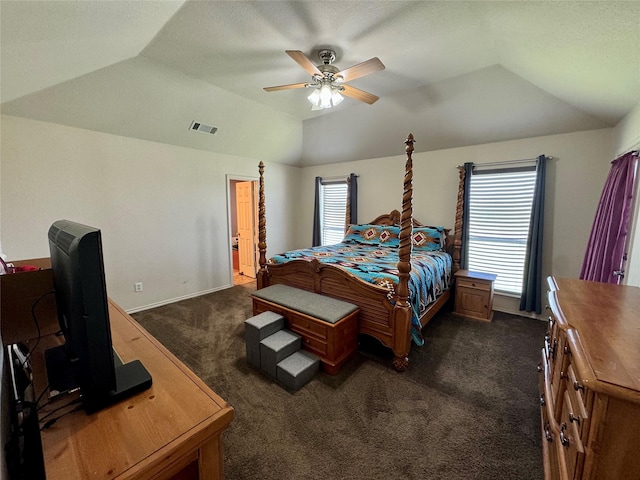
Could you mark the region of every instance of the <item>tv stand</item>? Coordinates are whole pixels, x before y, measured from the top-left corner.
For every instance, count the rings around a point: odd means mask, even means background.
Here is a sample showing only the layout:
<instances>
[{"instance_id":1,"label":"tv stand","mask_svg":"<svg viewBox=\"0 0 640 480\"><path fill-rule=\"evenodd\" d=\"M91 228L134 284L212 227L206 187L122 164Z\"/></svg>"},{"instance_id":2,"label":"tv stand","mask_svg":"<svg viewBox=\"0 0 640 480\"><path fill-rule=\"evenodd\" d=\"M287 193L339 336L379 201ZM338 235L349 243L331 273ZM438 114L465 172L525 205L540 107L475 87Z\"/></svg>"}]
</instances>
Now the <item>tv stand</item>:
<instances>
[{"instance_id":1,"label":"tv stand","mask_svg":"<svg viewBox=\"0 0 640 480\"><path fill-rule=\"evenodd\" d=\"M90 414L126 399L131 396L150 388L152 384L152 379L150 374L139 360L134 360L127 363L117 366L115 370L117 389L106 392L99 392L94 395L82 393L83 404L88 415Z\"/></svg>"},{"instance_id":2,"label":"tv stand","mask_svg":"<svg viewBox=\"0 0 640 480\"><path fill-rule=\"evenodd\" d=\"M40 432L47 480L152 478L156 480L181 479L220 480L222 476L222 434L233 419L234 409L229 405L122 309L110 299L109 310L113 346L127 366L140 360L153 378L153 385L145 391L136 393L91 415L78 412L67 414L63 409L47 418L58 418L54 425ZM51 270L42 270L0 276L0 300L2 336L6 343L25 342L30 349L37 345L31 357L36 392L42 392L47 385L44 350L60 345L63 339L54 334L59 330L55 303L48 297L39 304L38 317L42 334L40 341L31 318L31 304L51 289ZM54 400L38 412L42 417L73 399L73 394L64 399ZM134 366L126 368L127 376L138 368Z\"/></svg>"}]
</instances>

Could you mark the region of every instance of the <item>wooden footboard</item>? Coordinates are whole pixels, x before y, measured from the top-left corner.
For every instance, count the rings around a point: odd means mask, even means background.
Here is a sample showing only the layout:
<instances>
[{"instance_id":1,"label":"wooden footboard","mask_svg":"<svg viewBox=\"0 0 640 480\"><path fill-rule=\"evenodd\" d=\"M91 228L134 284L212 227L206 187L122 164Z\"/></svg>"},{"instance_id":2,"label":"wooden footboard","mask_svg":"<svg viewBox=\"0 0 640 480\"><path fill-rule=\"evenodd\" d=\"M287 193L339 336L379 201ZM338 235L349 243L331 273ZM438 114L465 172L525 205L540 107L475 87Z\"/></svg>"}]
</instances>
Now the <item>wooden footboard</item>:
<instances>
[{"instance_id":1,"label":"wooden footboard","mask_svg":"<svg viewBox=\"0 0 640 480\"><path fill-rule=\"evenodd\" d=\"M266 272L262 277L263 284L259 288L275 284L283 284L353 303L360 308L359 323L359 331L376 337L386 346L390 348L394 348L393 335L393 328L391 316L393 306L388 297L388 291L381 287L363 282L355 276L337 267L316 261L294 260L283 264L269 264Z\"/></svg>"}]
</instances>

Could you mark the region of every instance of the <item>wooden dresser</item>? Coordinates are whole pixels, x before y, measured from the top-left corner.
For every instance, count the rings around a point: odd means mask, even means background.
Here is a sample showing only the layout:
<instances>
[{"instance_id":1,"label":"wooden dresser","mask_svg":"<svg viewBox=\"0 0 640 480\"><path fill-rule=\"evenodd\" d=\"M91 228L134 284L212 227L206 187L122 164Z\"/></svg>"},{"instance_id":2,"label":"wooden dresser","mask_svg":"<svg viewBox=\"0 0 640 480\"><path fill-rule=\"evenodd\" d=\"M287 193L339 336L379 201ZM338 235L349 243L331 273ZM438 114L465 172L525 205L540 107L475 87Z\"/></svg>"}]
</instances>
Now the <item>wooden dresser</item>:
<instances>
[{"instance_id":1,"label":"wooden dresser","mask_svg":"<svg viewBox=\"0 0 640 480\"><path fill-rule=\"evenodd\" d=\"M539 371L543 458L545 479L626 480L640 480L640 288L561 278L548 278L550 314Z\"/></svg>"}]
</instances>

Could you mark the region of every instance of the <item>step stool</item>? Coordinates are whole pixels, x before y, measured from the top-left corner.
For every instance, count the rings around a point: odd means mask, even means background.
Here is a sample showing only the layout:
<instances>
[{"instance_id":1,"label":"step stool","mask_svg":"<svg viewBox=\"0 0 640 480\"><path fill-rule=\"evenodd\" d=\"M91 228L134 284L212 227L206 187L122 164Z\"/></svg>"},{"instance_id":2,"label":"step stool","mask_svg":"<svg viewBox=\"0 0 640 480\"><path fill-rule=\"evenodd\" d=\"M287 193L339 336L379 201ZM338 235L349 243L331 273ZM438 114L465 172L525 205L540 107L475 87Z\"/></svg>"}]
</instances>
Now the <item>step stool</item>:
<instances>
[{"instance_id":1,"label":"step stool","mask_svg":"<svg viewBox=\"0 0 640 480\"><path fill-rule=\"evenodd\" d=\"M260 341L260 362L262 370L273 378L277 378L277 364L300 349L302 344L302 337L295 333L285 330L280 330L275 333L267 337Z\"/></svg>"},{"instance_id":2,"label":"step stool","mask_svg":"<svg viewBox=\"0 0 640 480\"><path fill-rule=\"evenodd\" d=\"M320 365L320 361L318 357L306 351L300 350L283 359L277 365L277 380L290 390L298 390L313 378L314 375L319 371Z\"/></svg>"},{"instance_id":3,"label":"step stool","mask_svg":"<svg viewBox=\"0 0 640 480\"><path fill-rule=\"evenodd\" d=\"M245 321L245 337L247 361L251 364L259 368L261 367L260 342L267 337L284 328L285 324L284 318L280 315L270 311L267 311L250 318Z\"/></svg>"}]
</instances>

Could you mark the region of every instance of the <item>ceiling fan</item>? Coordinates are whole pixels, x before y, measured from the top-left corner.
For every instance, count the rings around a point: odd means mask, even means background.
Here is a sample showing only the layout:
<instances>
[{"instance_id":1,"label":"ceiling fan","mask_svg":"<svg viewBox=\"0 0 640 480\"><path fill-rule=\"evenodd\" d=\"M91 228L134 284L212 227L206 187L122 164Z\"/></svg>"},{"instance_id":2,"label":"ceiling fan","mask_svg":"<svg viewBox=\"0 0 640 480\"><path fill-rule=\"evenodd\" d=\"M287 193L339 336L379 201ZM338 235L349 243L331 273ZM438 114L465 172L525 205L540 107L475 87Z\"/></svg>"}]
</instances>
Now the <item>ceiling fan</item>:
<instances>
[{"instance_id":1,"label":"ceiling fan","mask_svg":"<svg viewBox=\"0 0 640 480\"><path fill-rule=\"evenodd\" d=\"M384 69L384 64L376 57L341 71L331 63L336 59L335 51L328 49L323 49L318 52L318 56L323 63L317 66L302 52L297 50L287 50L286 53L312 76L311 82L300 83L268 87L263 88L268 92L300 88L313 88L312 93L307 97L312 104L312 110L318 110L335 106L343 100L342 94L368 104L372 104L377 101L379 97L346 84L344 83Z\"/></svg>"}]
</instances>

